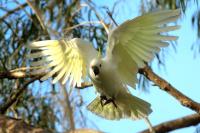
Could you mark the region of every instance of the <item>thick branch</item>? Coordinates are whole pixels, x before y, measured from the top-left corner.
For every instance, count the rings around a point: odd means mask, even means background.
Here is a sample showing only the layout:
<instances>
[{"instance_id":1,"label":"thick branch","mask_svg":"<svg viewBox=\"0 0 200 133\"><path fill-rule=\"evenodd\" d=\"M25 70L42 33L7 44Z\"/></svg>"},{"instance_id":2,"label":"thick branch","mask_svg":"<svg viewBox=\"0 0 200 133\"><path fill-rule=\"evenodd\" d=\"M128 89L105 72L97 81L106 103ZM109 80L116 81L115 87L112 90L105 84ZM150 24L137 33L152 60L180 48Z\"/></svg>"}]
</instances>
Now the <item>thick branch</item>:
<instances>
[{"instance_id":1,"label":"thick branch","mask_svg":"<svg viewBox=\"0 0 200 133\"><path fill-rule=\"evenodd\" d=\"M46 129L44 129L36 127L33 126L28 124L22 120L20 119L16 119L11 117L0 115L0 133L53 133L54 131ZM70 133L103 133L101 132L96 130L84 128L80 128L82 129L78 129L70 131L68 132Z\"/></svg>"},{"instance_id":2,"label":"thick branch","mask_svg":"<svg viewBox=\"0 0 200 133\"><path fill-rule=\"evenodd\" d=\"M183 94L171 85L166 81L153 72L150 67L146 67L144 68L139 70L139 73L145 75L148 79L152 81L163 90L165 91L177 99L183 105L197 112L198 113L200 113L200 104L194 101L188 97ZM35 75L28 74L22 69L15 69L17 70L13 70L5 72L0 72L0 79L3 78L15 79L20 78L35 77L37 76ZM81 89L92 86L92 84L88 84L82 83L82 86L80 87L76 87L77 89ZM42 76L43 74L39 75L36 75L38 76Z\"/></svg>"},{"instance_id":3,"label":"thick branch","mask_svg":"<svg viewBox=\"0 0 200 133\"><path fill-rule=\"evenodd\" d=\"M183 94L171 85L166 81L153 72L151 68L147 66L144 68L139 70L139 73L142 74L150 80L152 81L163 90L167 92L167 93L171 95L179 101L182 105L187 107L195 111L200 114L200 103L198 103L194 101L188 97ZM111 13L107 12L112 21L114 22L117 27L118 25L114 19L113 18Z\"/></svg>"},{"instance_id":4,"label":"thick branch","mask_svg":"<svg viewBox=\"0 0 200 133\"><path fill-rule=\"evenodd\" d=\"M187 127L192 126L194 126L198 124L199 122L200 124L200 115L198 114L191 114L193 115L189 115L184 117L169 121L162 123L153 127L156 133L162 133L172 131L178 129ZM148 129L141 132L142 133L149 133L149 130Z\"/></svg>"},{"instance_id":5,"label":"thick branch","mask_svg":"<svg viewBox=\"0 0 200 133\"><path fill-rule=\"evenodd\" d=\"M12 95L11 95L10 99L7 100L4 104L0 105L0 114L4 114L9 107L12 106L12 105L17 99L24 91L25 89L26 91L27 86L31 83L40 78L41 78L41 76L37 76L24 83L24 85L20 88L19 89L17 92Z\"/></svg>"},{"instance_id":6,"label":"thick branch","mask_svg":"<svg viewBox=\"0 0 200 133\"><path fill-rule=\"evenodd\" d=\"M13 118L1 115L0 116L0 132L3 133L51 133L52 131L39 128L37 128L27 124L28 123L23 122L23 120Z\"/></svg>"},{"instance_id":7,"label":"thick branch","mask_svg":"<svg viewBox=\"0 0 200 133\"><path fill-rule=\"evenodd\" d=\"M45 75L43 74L38 74L40 75L36 74L38 75L32 74L30 74L26 72L22 71L3 71L5 72L0 72L0 79L8 78L9 79L13 79L28 78L32 78L38 76Z\"/></svg>"},{"instance_id":8,"label":"thick branch","mask_svg":"<svg viewBox=\"0 0 200 133\"><path fill-rule=\"evenodd\" d=\"M38 76L43 77L41 76L45 75L45 73L37 74L32 74L25 71L30 70L28 71L32 70L36 68L34 68L20 67L22 68L18 68L13 70L8 71L4 71L0 72L0 79L5 79L5 78L9 79L13 79L28 78L33 78ZM82 89L93 86L93 84L92 83L84 82L80 84L82 85L81 86L77 86L74 88L81 89Z\"/></svg>"},{"instance_id":9,"label":"thick branch","mask_svg":"<svg viewBox=\"0 0 200 133\"><path fill-rule=\"evenodd\" d=\"M139 73L145 75L148 79L152 81L163 90L167 92L167 93L171 95L179 101L182 105L187 107L190 108L190 109L195 111L200 114L200 103L198 103L189 98L179 91L165 80L160 77L156 74L154 73L150 67L146 67L144 68L139 70Z\"/></svg>"},{"instance_id":10,"label":"thick branch","mask_svg":"<svg viewBox=\"0 0 200 133\"><path fill-rule=\"evenodd\" d=\"M34 74L30 73L32 72L26 72L29 71L37 69L37 67L19 67L21 68L17 68L12 70L4 71L0 71L0 79L5 79L3 78L12 79L29 78L33 78L35 77L44 75L46 73Z\"/></svg>"}]
</instances>

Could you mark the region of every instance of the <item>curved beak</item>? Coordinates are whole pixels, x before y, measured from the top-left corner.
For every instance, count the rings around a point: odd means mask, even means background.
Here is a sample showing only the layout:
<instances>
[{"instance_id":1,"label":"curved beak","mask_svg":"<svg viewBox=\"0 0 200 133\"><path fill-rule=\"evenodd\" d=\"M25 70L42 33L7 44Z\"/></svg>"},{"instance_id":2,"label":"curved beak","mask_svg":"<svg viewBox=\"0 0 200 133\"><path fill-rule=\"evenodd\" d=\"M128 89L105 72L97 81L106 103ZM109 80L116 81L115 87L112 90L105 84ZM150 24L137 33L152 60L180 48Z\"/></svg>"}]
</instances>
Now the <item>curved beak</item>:
<instances>
[{"instance_id":1,"label":"curved beak","mask_svg":"<svg viewBox=\"0 0 200 133\"><path fill-rule=\"evenodd\" d=\"M98 67L96 66L92 66L92 69L95 75L95 76L99 74L99 72L100 72Z\"/></svg>"}]
</instances>

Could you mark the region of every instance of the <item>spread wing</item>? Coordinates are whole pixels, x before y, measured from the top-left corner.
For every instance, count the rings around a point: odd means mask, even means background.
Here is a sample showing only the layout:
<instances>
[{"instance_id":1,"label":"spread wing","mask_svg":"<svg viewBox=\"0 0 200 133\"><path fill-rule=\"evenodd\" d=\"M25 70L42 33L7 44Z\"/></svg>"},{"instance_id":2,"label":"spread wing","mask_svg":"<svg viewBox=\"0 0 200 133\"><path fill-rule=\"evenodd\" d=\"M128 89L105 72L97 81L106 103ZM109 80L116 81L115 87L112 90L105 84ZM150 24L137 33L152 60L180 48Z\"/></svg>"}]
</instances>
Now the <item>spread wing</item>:
<instances>
[{"instance_id":1,"label":"spread wing","mask_svg":"<svg viewBox=\"0 0 200 133\"><path fill-rule=\"evenodd\" d=\"M160 48L168 46L168 42L176 40L178 38L175 36L169 36L166 32L172 31L178 29L180 26L167 26L168 23L176 21L180 15L180 10L162 10L164 11L159 11L145 14L134 19L125 22L117 28L112 31L109 36L108 45L106 56L110 59L115 60L116 64L122 80L126 84L134 88L137 81L136 76L138 69L144 67L146 62L151 61L156 53L160 51Z\"/></svg>"},{"instance_id":2,"label":"spread wing","mask_svg":"<svg viewBox=\"0 0 200 133\"><path fill-rule=\"evenodd\" d=\"M89 42L81 39L75 38L71 40L50 40L34 42L28 47L31 49L31 54L27 56L29 56L29 58L34 58L34 59L31 65L37 67L38 69L33 73L46 73L41 79L41 80L45 80L49 78L49 77L53 77L53 79L52 83L56 83L59 79L63 85L64 84L68 81L70 82L68 83L74 87L77 83L77 87L81 85L81 79L82 79L86 76L87 72L87 66L88 68L90 62L97 54L97 52Z\"/></svg>"}]
</instances>

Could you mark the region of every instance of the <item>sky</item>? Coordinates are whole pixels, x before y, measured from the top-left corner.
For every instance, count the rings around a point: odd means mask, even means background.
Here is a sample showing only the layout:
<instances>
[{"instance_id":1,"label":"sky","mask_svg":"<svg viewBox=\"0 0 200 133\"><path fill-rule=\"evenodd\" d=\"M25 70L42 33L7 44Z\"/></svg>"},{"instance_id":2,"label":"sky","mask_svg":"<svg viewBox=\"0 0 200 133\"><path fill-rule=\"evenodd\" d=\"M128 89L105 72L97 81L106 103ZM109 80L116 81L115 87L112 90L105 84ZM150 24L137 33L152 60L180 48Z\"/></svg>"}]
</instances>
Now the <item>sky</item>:
<instances>
[{"instance_id":1,"label":"sky","mask_svg":"<svg viewBox=\"0 0 200 133\"><path fill-rule=\"evenodd\" d=\"M186 14L182 16L178 23L181 27L181 29L172 33L174 35L180 36L177 42L176 52L171 45L166 49L167 53L165 57L165 68L161 69L158 66L156 61L153 61L153 68L154 72L166 80L177 89L187 96L200 103L199 85L200 77L199 79L200 71L199 72L200 64L200 54L194 58L194 53L191 49L192 44L196 42L196 30L192 29L191 19L192 15L197 8L195 4L186 10ZM154 86L150 86L149 93L141 93L141 91L135 91L134 95L135 95L151 103L153 111L150 115L149 118L152 124L156 125L162 122L175 119L181 117L195 113L195 112L183 106L174 98L170 95L165 92ZM94 115L83 107L85 114L89 119L95 123L98 128L102 131L110 133L131 133L129 132L135 133L147 128L146 123L142 120L135 121L129 120L112 121L103 119L99 117ZM122 4L118 6L119 10L117 16L114 16L115 20L120 24L128 19L131 19L139 15L138 9L139 5L139 0L135 0L133 3L127 0L128 4ZM96 97L95 92L93 88L89 88L82 91L86 104L88 104ZM186 128L173 131L172 133L186 133L195 131L195 127ZM99 5L105 5L111 7L115 1L100 0L102 1L94 0Z\"/></svg>"}]
</instances>

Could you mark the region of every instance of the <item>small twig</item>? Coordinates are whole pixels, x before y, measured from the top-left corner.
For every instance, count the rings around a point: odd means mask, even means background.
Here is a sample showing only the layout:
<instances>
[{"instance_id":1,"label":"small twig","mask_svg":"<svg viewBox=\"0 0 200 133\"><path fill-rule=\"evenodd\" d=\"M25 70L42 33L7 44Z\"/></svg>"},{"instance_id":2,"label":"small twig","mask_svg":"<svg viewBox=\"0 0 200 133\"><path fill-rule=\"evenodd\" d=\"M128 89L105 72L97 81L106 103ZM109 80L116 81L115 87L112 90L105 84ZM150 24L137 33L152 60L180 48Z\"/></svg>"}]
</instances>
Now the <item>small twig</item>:
<instances>
[{"instance_id":1,"label":"small twig","mask_svg":"<svg viewBox=\"0 0 200 133\"><path fill-rule=\"evenodd\" d=\"M154 82L157 86L159 86L161 90L165 91L169 94L175 98L184 106L189 108L194 111L195 111L200 114L200 103L198 103L189 98L179 91L165 80L160 77L156 74L154 73L150 67L146 66L145 68L139 70L139 73L144 75L145 76L150 80Z\"/></svg>"},{"instance_id":2,"label":"small twig","mask_svg":"<svg viewBox=\"0 0 200 133\"><path fill-rule=\"evenodd\" d=\"M187 127L192 126L194 126L198 124L199 122L200 124L200 115L198 114L191 114L193 115L189 115L184 117L169 121L159 124L153 127L156 133L161 133L168 132L178 129ZM142 133L149 133L149 131L147 128L146 130L139 132Z\"/></svg>"},{"instance_id":3,"label":"small twig","mask_svg":"<svg viewBox=\"0 0 200 133\"><path fill-rule=\"evenodd\" d=\"M144 120L146 124L147 124L149 128L148 131L151 133L156 133L148 117L145 117Z\"/></svg>"},{"instance_id":4,"label":"small twig","mask_svg":"<svg viewBox=\"0 0 200 133\"><path fill-rule=\"evenodd\" d=\"M64 29L64 32L67 32L81 26L89 24L100 24L102 22L98 21L90 21L86 22L83 22L81 23L68 28Z\"/></svg>"},{"instance_id":5,"label":"small twig","mask_svg":"<svg viewBox=\"0 0 200 133\"><path fill-rule=\"evenodd\" d=\"M106 24L103 20L100 15L92 5L87 1L86 0L86 4L92 9L90 10L93 10L97 18L101 24L104 28L107 34L109 34L109 29L106 25Z\"/></svg>"},{"instance_id":6,"label":"small twig","mask_svg":"<svg viewBox=\"0 0 200 133\"><path fill-rule=\"evenodd\" d=\"M26 0L27 3L35 13L38 20L39 21L42 28L45 33L50 37L47 29L44 23L44 21L42 17L41 11L37 8L36 7L33 3L34 2L29 1L31 0Z\"/></svg>"},{"instance_id":7,"label":"small twig","mask_svg":"<svg viewBox=\"0 0 200 133\"><path fill-rule=\"evenodd\" d=\"M12 27L10 23L9 23L5 20L1 20L0 23L1 21L6 24L8 28L12 31L13 35L17 37L18 35L17 34Z\"/></svg>"},{"instance_id":8,"label":"small twig","mask_svg":"<svg viewBox=\"0 0 200 133\"><path fill-rule=\"evenodd\" d=\"M70 129L70 130L74 131L72 130L75 130L75 126L74 115L72 105L71 107L69 96L65 86L61 84L60 85L63 92L66 109L65 107L66 112L65 110L65 116L67 112L67 118L69 119Z\"/></svg>"},{"instance_id":9,"label":"small twig","mask_svg":"<svg viewBox=\"0 0 200 133\"><path fill-rule=\"evenodd\" d=\"M80 4L79 8L78 6L77 9L72 13L71 17L72 15L72 18L81 11L82 8L88 6L87 4Z\"/></svg>"},{"instance_id":10,"label":"small twig","mask_svg":"<svg viewBox=\"0 0 200 133\"><path fill-rule=\"evenodd\" d=\"M114 19L111 13L109 13L111 12L107 10L107 13L110 18L115 25L115 26L119 26L115 20Z\"/></svg>"},{"instance_id":11,"label":"small twig","mask_svg":"<svg viewBox=\"0 0 200 133\"><path fill-rule=\"evenodd\" d=\"M0 22L4 20L9 16L22 8L24 8L29 5L26 3L25 3L21 5L12 10L8 11L5 15L0 18Z\"/></svg>"},{"instance_id":12,"label":"small twig","mask_svg":"<svg viewBox=\"0 0 200 133\"><path fill-rule=\"evenodd\" d=\"M24 12L33 23L35 27L38 27L38 24L33 20L31 16L26 10L25 8L24 10L24 8L20 6L21 10L25 11ZM15 3L19 5L20 5L19 1L15 0L14 1ZM27 2L26 4L28 5Z\"/></svg>"},{"instance_id":13,"label":"small twig","mask_svg":"<svg viewBox=\"0 0 200 133\"><path fill-rule=\"evenodd\" d=\"M86 82L82 82L81 85L82 86L77 86L74 88L79 89L83 89L93 86L93 84L91 83Z\"/></svg>"}]
</instances>

